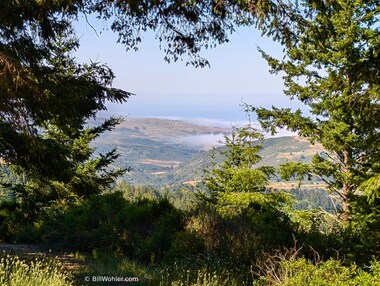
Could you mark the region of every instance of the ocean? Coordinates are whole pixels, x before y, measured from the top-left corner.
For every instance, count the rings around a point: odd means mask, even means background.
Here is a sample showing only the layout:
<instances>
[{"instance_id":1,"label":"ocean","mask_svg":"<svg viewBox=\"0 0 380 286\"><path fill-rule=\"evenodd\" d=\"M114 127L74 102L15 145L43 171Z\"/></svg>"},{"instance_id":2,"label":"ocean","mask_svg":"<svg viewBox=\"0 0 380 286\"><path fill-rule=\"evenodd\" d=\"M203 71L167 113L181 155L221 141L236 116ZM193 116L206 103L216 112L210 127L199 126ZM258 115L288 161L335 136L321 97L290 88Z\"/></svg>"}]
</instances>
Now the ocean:
<instances>
[{"instance_id":1,"label":"ocean","mask_svg":"<svg viewBox=\"0 0 380 286\"><path fill-rule=\"evenodd\" d=\"M288 100L285 96L280 97L273 95L231 95L209 94L198 94L194 95L186 94L177 95L147 94L133 95L125 104L107 104L108 109L107 114L111 114L136 118L145 118L150 117L174 119L188 121L202 125L208 125L224 127L229 127L232 125L240 125L249 121L249 115L242 111L244 103L270 108L273 105L281 107L302 108L302 104L298 102ZM251 114L250 120L256 121L255 115Z\"/></svg>"}]
</instances>

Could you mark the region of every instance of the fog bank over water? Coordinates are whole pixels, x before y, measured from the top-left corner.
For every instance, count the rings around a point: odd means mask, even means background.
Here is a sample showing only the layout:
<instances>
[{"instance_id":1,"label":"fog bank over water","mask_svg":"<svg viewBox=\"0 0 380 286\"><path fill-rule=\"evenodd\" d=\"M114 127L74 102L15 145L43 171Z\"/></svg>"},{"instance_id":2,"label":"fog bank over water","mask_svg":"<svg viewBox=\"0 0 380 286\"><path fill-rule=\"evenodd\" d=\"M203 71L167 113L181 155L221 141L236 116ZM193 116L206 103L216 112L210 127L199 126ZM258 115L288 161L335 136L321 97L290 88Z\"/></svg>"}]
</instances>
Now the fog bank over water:
<instances>
[{"instance_id":1,"label":"fog bank over water","mask_svg":"<svg viewBox=\"0 0 380 286\"><path fill-rule=\"evenodd\" d=\"M192 135L180 137L172 138L173 142L179 143L193 147L201 148L207 150L212 149L210 148L224 145L226 135L222 134L203 134L199 135ZM293 132L290 132L286 130L279 130L278 134L273 135L263 132L265 138L277 137L288 136L296 136L297 134ZM259 131L260 129L258 126L257 128Z\"/></svg>"},{"instance_id":2,"label":"fog bank over water","mask_svg":"<svg viewBox=\"0 0 380 286\"><path fill-rule=\"evenodd\" d=\"M225 139L226 134L203 134L199 135L192 135L180 137L172 138L173 143L178 143L192 147L199 148L204 150L208 150L214 147L220 146L224 145ZM294 136L298 134L284 130L280 130L277 134L273 136L267 133L263 133L265 138L275 137L290 136Z\"/></svg>"},{"instance_id":3,"label":"fog bank over water","mask_svg":"<svg viewBox=\"0 0 380 286\"><path fill-rule=\"evenodd\" d=\"M307 113L307 110L301 102L294 100L289 100L285 95L255 94L236 94L232 95L212 94L140 94L132 96L126 104L107 104L108 112L116 115L120 115L135 118L145 118L149 117L164 118L169 118L190 121L197 124L204 125L214 125L224 127L231 127L231 125L240 125L248 120L247 115L242 111L244 103L259 107L271 108L273 105L277 107L289 107L293 109L300 109ZM251 120L256 121L255 115L251 115Z\"/></svg>"},{"instance_id":4,"label":"fog bank over water","mask_svg":"<svg viewBox=\"0 0 380 286\"><path fill-rule=\"evenodd\" d=\"M223 145L225 135L223 134L203 134L199 135L194 135L181 137L173 138L174 142L189 146L206 150L212 149L214 147Z\"/></svg>"},{"instance_id":5,"label":"fog bank over water","mask_svg":"<svg viewBox=\"0 0 380 286\"><path fill-rule=\"evenodd\" d=\"M307 111L301 102L291 101L285 96L271 95L260 96L254 95L238 95L224 96L216 94L204 94L190 95L186 94L178 95L142 94L133 96L124 104L107 104L108 111L100 113L107 116L113 115L125 116L127 120L130 118L158 118L183 121L205 126L226 128L232 130L233 127L242 127L250 122L260 131L260 127L254 114L247 115L243 110L244 103L270 108L273 104L277 107L289 107L295 110L299 108L307 115ZM223 134L211 134L207 135L193 135L174 139L178 142L180 141L184 144L194 146L200 145L213 146L218 145L223 138ZM275 137L284 136L291 136L297 134L281 129ZM273 137L271 134L264 134L265 137Z\"/></svg>"}]
</instances>

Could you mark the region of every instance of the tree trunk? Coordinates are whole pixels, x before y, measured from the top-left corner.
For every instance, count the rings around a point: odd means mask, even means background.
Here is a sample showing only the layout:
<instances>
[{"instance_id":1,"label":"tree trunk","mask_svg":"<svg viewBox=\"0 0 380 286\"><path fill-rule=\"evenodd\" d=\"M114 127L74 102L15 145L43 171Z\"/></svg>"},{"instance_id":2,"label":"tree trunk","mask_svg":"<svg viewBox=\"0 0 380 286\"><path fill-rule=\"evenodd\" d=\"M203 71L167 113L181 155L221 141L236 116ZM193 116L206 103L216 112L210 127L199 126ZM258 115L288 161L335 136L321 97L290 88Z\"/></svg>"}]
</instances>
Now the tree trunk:
<instances>
[{"instance_id":1,"label":"tree trunk","mask_svg":"<svg viewBox=\"0 0 380 286\"><path fill-rule=\"evenodd\" d=\"M349 218L350 210L350 190L348 184L344 184L342 191L342 193L341 193L343 198L342 207L343 212L342 215L342 221L344 222L348 222Z\"/></svg>"},{"instance_id":2,"label":"tree trunk","mask_svg":"<svg viewBox=\"0 0 380 286\"><path fill-rule=\"evenodd\" d=\"M342 220L343 222L347 222L349 221L350 213L350 203L352 190L347 178L344 178L343 187L341 193L343 199L342 206L343 213L342 214ZM350 152L346 150L346 151L343 152L343 173L347 175L347 177L350 171L350 165L349 160L350 156Z\"/></svg>"}]
</instances>

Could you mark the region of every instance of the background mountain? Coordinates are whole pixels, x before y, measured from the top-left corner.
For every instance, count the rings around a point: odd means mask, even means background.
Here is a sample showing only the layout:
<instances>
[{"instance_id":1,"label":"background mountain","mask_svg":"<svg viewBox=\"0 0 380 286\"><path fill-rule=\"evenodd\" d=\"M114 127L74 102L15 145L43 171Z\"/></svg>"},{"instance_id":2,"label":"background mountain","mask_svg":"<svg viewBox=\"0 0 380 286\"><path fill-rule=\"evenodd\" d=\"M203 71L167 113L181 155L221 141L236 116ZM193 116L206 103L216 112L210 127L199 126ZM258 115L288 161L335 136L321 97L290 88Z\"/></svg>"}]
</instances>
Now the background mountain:
<instances>
[{"instance_id":1,"label":"background mountain","mask_svg":"<svg viewBox=\"0 0 380 286\"><path fill-rule=\"evenodd\" d=\"M113 131L104 134L95 142L99 152L104 152L116 147L120 154L119 158L115 163L117 167L131 167L132 171L125 175L124 179L133 185L140 185L161 188L169 186L185 184L194 184L202 178L202 170L210 166L211 147L221 145L220 140L231 133L231 128L225 128L199 125L184 121L154 118L137 119L133 118L128 118ZM312 145L305 139L297 136L289 136L265 139L262 143L263 149L260 154L263 159L260 165L276 166L287 161L301 161L308 162L315 153L324 151L320 144ZM274 177L272 186L288 189L292 188L296 182L284 183ZM315 189L318 182L311 182L308 187Z\"/></svg>"}]
</instances>

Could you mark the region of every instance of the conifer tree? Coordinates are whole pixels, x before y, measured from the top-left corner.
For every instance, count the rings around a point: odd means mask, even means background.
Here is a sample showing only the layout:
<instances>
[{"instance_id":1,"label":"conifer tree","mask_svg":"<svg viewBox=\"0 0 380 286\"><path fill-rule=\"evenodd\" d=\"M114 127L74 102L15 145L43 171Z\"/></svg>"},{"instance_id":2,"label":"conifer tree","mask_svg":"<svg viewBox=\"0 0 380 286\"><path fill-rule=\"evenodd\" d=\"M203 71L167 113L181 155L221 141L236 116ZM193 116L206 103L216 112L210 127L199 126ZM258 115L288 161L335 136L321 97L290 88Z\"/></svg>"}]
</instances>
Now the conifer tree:
<instances>
[{"instance_id":1,"label":"conifer tree","mask_svg":"<svg viewBox=\"0 0 380 286\"><path fill-rule=\"evenodd\" d=\"M223 206L224 204L237 206L240 205L246 206L253 202L267 204L275 198L270 195L264 195L270 191L268 187L270 176L274 174L274 167L266 166L257 166L261 159L259 152L262 148L259 142L263 139L263 135L254 128L251 123L243 127L234 127L231 136L225 136L225 141L223 147L215 148L211 168L204 171L204 177L202 183L206 187L206 191L200 194L202 199L209 202L213 205L219 206Z\"/></svg>"},{"instance_id":2,"label":"conifer tree","mask_svg":"<svg viewBox=\"0 0 380 286\"><path fill-rule=\"evenodd\" d=\"M361 194L360 185L365 190L365 185L377 178L380 171L380 80L380 53L379 4L378 0L358 1L335 0L331 1L314 0L312 1L298 1L298 6L289 11L289 15L293 20L290 34L282 35L286 43L284 47L285 55L283 59L276 59L262 51L262 55L270 65L272 73L283 75L286 95L292 99L296 98L306 105L312 115L306 117L300 109L295 111L289 108L275 108L269 109L253 107L249 109L255 110L262 126L273 133L279 128L285 128L307 138L312 142L320 142L327 152L315 155L310 165L298 163L287 163L282 170L285 179L297 173L302 177L313 175L318 176L326 182L329 190L339 195L342 200L342 219L347 222L350 218L350 204ZM370 191L378 193L379 184Z\"/></svg>"},{"instance_id":3,"label":"conifer tree","mask_svg":"<svg viewBox=\"0 0 380 286\"><path fill-rule=\"evenodd\" d=\"M253 3L249 1L103 1L60 0L50 1L31 0L27 1L17 1L5 0L0 2L0 157L7 162L14 163L26 168L34 168L46 176L51 176L54 167L42 158L48 143L39 135L46 124L52 124L63 129L80 129L84 122L95 116L98 111L105 110L105 101L125 102L131 94L111 87L114 74L107 66L95 63L73 66L73 60L62 56L62 51L57 51L57 43L66 42L59 48L71 51L79 46L78 41L72 40L70 35L74 33L71 23L83 15L94 14L100 19L111 23L110 28L119 35L119 40L127 49L136 49L138 44L142 39L141 33L149 29L155 31L158 40L163 45L166 61L175 60L188 56L187 63L197 66L205 66L209 62L198 55L201 49L227 42L229 33L238 25L249 25L255 21L269 33L280 26L268 22L269 16L277 13L280 5L268 0Z\"/></svg>"},{"instance_id":4,"label":"conifer tree","mask_svg":"<svg viewBox=\"0 0 380 286\"><path fill-rule=\"evenodd\" d=\"M36 86L27 86L18 93L10 93L16 102L18 97L26 112L23 117L18 113L20 106L10 105L9 113L3 113L3 120L0 130L0 136L6 143L2 155L6 163L11 163L12 170L26 177L22 183L7 184L13 203L21 207L22 212L32 220L32 214L36 214L48 207L57 204L68 204L86 199L92 195L101 193L109 187L126 169L113 169L109 167L118 157L116 150L112 150L105 154L95 154L96 149L89 144L101 134L112 129L121 122L122 118L110 118L93 127L88 126L88 120L95 117L97 111L105 108L106 98L123 101L131 95L127 92L108 87L113 78L112 72L105 66L95 63L81 65L77 64L72 56L73 49L77 46L77 40L64 34L60 36L51 48L52 53L45 61L40 75L45 75L40 81L42 85L40 94L33 94L23 102L23 97L27 95L20 92L37 87L35 92L39 91L39 78L35 78ZM29 106L27 100L36 105ZM40 109L40 113L32 113Z\"/></svg>"}]
</instances>

